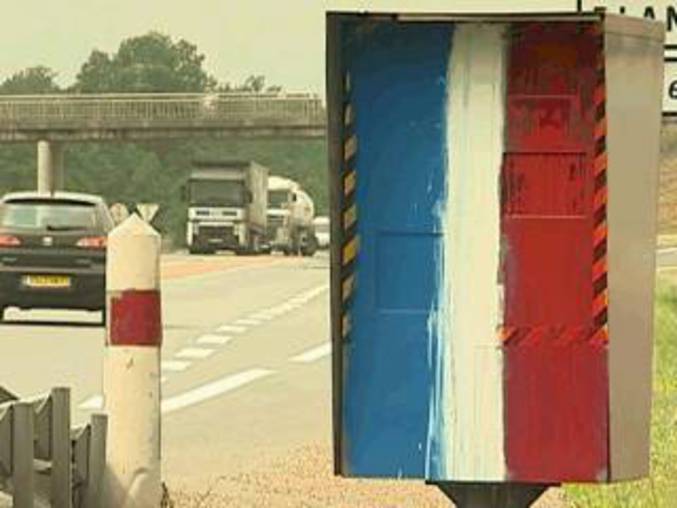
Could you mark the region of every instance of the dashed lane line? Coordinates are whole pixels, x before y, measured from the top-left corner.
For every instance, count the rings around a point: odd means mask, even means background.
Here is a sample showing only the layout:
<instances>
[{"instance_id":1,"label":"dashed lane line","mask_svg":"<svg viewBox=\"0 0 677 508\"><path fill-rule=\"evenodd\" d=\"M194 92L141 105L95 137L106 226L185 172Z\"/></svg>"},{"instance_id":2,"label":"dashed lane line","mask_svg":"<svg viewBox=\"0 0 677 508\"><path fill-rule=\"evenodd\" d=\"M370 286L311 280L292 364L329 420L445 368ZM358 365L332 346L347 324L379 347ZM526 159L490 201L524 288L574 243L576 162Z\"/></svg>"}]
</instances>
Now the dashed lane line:
<instances>
[{"instance_id":1,"label":"dashed lane line","mask_svg":"<svg viewBox=\"0 0 677 508\"><path fill-rule=\"evenodd\" d=\"M246 317L218 327L214 333L207 333L196 338L195 343L201 346L222 346L233 340L233 336L228 334L243 334L248 330L248 326L258 326L263 321L269 321L298 308L304 305L327 289L329 285L322 285L302 293L274 307L253 313ZM237 387L274 372L263 369L253 369L242 373L241 377L237 375L224 378L214 383L200 387L168 400L167 410L162 411L174 411L177 406L193 405L192 399L204 397L211 398L210 393L225 393L231 390L230 385ZM207 347L185 347L174 354L174 360L162 360L161 365L162 376L161 383L166 383L169 373L176 373L186 371L192 364L191 360L201 360L212 356L217 350ZM320 359L330 354L331 350L330 344L327 343L290 358L290 362L309 363ZM99 409L102 405L103 399L101 395L95 395L85 400L79 405L79 409L88 410ZM249 381L250 376L255 377Z\"/></svg>"},{"instance_id":2,"label":"dashed lane line","mask_svg":"<svg viewBox=\"0 0 677 508\"><path fill-rule=\"evenodd\" d=\"M197 338L195 342L202 345L215 345L219 346L224 345L228 343L233 340L233 336L214 334L207 334L201 336Z\"/></svg>"},{"instance_id":3,"label":"dashed lane line","mask_svg":"<svg viewBox=\"0 0 677 508\"><path fill-rule=\"evenodd\" d=\"M261 324L260 321L253 319L247 318L245 319L239 319L233 322L234 325L239 326L257 326Z\"/></svg>"},{"instance_id":4,"label":"dashed lane line","mask_svg":"<svg viewBox=\"0 0 677 508\"><path fill-rule=\"evenodd\" d=\"M184 371L190 367L191 362L187 361L171 360L163 360L161 363L161 372L180 372Z\"/></svg>"},{"instance_id":5,"label":"dashed lane line","mask_svg":"<svg viewBox=\"0 0 677 508\"><path fill-rule=\"evenodd\" d=\"M246 327L242 326L227 325L223 325L218 328L217 329L218 332L229 333L239 334L244 333L247 329Z\"/></svg>"},{"instance_id":6,"label":"dashed lane line","mask_svg":"<svg viewBox=\"0 0 677 508\"><path fill-rule=\"evenodd\" d=\"M209 357L215 353L215 350L210 348L192 347L186 347L176 352L174 355L175 358L184 359L189 359L196 360L205 359Z\"/></svg>"}]
</instances>

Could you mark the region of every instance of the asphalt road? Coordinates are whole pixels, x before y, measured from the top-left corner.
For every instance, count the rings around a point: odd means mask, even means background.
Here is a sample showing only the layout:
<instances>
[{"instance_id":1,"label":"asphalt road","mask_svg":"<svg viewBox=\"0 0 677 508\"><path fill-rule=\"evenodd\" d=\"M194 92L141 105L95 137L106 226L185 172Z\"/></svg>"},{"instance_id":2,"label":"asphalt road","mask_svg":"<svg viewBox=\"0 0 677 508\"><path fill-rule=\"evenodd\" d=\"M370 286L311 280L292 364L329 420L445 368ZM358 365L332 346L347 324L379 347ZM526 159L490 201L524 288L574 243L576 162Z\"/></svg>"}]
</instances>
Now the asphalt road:
<instances>
[{"instance_id":1,"label":"asphalt road","mask_svg":"<svg viewBox=\"0 0 677 508\"><path fill-rule=\"evenodd\" d=\"M244 259L227 256L200 258L177 255L164 258L162 291L164 324L163 365L163 477L170 486L203 491L219 477L253 470L263 460L283 456L299 446L314 442L328 442L330 434L329 322L328 313L328 256L324 252L311 259L274 257ZM0 329L0 384L23 396L41 393L58 384L72 387L73 421L82 421L100 405L104 333L98 313L54 311L20 312L10 308L6 322Z\"/></svg>"},{"instance_id":2,"label":"asphalt road","mask_svg":"<svg viewBox=\"0 0 677 508\"><path fill-rule=\"evenodd\" d=\"M163 476L179 508L236 506L249 507L315 507L332 508L394 506L401 508L448 508L449 502L433 488L418 482L367 482L332 478L331 458L331 404L328 293L328 256L322 253L313 258L207 256L170 255L163 258L162 294L164 323L163 368ZM72 387L73 421L83 421L100 406L104 336L99 314L58 311L19 312L11 308L0 330L0 385L23 396L40 394L57 385ZM659 267L677 266L677 249L658 252ZM538 506L565 507L561 491L552 490Z\"/></svg>"}]
</instances>

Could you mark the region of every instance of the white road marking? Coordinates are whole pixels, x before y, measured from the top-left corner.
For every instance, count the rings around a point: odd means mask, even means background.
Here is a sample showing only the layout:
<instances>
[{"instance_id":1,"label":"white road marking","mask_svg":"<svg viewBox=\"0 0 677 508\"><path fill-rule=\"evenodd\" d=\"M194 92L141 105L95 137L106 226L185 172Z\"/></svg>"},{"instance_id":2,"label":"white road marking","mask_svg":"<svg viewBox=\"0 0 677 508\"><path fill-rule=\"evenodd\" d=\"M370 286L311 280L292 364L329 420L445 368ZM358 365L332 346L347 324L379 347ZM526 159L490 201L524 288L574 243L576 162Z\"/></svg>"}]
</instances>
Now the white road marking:
<instances>
[{"instance_id":1,"label":"white road marking","mask_svg":"<svg viewBox=\"0 0 677 508\"><path fill-rule=\"evenodd\" d=\"M233 337L225 335L210 334L206 334L197 338L196 341L197 344L222 345L224 345L231 341Z\"/></svg>"},{"instance_id":2,"label":"white road marking","mask_svg":"<svg viewBox=\"0 0 677 508\"><path fill-rule=\"evenodd\" d=\"M82 410L99 410L103 408L103 395L94 395L81 403L78 407Z\"/></svg>"},{"instance_id":3,"label":"white road marking","mask_svg":"<svg viewBox=\"0 0 677 508\"><path fill-rule=\"evenodd\" d=\"M181 372L186 370L192 363L188 361L182 361L174 360L164 361L164 359L161 363L161 372Z\"/></svg>"},{"instance_id":4,"label":"white road marking","mask_svg":"<svg viewBox=\"0 0 677 508\"><path fill-rule=\"evenodd\" d=\"M672 248L668 248L658 249L657 252L658 255L668 254L670 253L677 252L677 247L670 247Z\"/></svg>"},{"instance_id":5,"label":"white road marking","mask_svg":"<svg viewBox=\"0 0 677 508\"><path fill-rule=\"evenodd\" d=\"M257 312L259 313L251 314L248 319L253 319L261 321L267 321L271 320L276 316L274 316L268 312Z\"/></svg>"},{"instance_id":6,"label":"white road marking","mask_svg":"<svg viewBox=\"0 0 677 508\"><path fill-rule=\"evenodd\" d=\"M321 345L306 351L298 355L291 358L290 361L300 363L310 363L318 360L324 357L329 355L331 352L331 343L327 342L327 343Z\"/></svg>"},{"instance_id":7,"label":"white road marking","mask_svg":"<svg viewBox=\"0 0 677 508\"><path fill-rule=\"evenodd\" d=\"M238 334L243 333L246 331L246 327L241 326L227 325L222 325L224 326L220 326L217 330L219 332L229 333L233 333Z\"/></svg>"},{"instance_id":8,"label":"white road marking","mask_svg":"<svg viewBox=\"0 0 677 508\"><path fill-rule=\"evenodd\" d=\"M228 376L166 400L162 401L162 413L169 413L198 403L223 394L274 373L274 371L263 369L251 369L234 375ZM261 321L269 321L290 311L297 309L328 289L328 285L323 285L300 294L274 307L253 313L245 318L237 320L231 325L223 325L217 328L217 332L240 334L247 331L247 326L261 325ZM187 360L162 360L161 365L162 372L182 372L188 369L192 363L186 359L196 360L207 358L216 352L213 348L187 347L178 351L174 357ZM329 355L331 351L331 343L326 343L290 358L290 361L301 363L311 363ZM200 336L195 340L196 344L220 346L228 343L233 340L233 336L213 333ZM94 395L82 402L78 407L82 410L99 410L103 408L103 395ZM167 375L160 377L160 382L164 384L168 379Z\"/></svg>"},{"instance_id":9,"label":"white road marking","mask_svg":"<svg viewBox=\"0 0 677 508\"><path fill-rule=\"evenodd\" d=\"M214 354L215 350L207 348L188 347L180 350L174 355L176 358L189 359L205 359Z\"/></svg>"},{"instance_id":10,"label":"white road marking","mask_svg":"<svg viewBox=\"0 0 677 508\"><path fill-rule=\"evenodd\" d=\"M248 319L242 319L236 320L233 324L237 326L257 326L261 324L259 320L252 319L246 318Z\"/></svg>"},{"instance_id":11,"label":"white road marking","mask_svg":"<svg viewBox=\"0 0 677 508\"><path fill-rule=\"evenodd\" d=\"M252 369L235 374L227 376L207 384L203 385L184 393L162 401L161 406L162 413L169 413L200 403L241 387L261 378L266 377L274 373L274 371L263 369Z\"/></svg>"}]
</instances>

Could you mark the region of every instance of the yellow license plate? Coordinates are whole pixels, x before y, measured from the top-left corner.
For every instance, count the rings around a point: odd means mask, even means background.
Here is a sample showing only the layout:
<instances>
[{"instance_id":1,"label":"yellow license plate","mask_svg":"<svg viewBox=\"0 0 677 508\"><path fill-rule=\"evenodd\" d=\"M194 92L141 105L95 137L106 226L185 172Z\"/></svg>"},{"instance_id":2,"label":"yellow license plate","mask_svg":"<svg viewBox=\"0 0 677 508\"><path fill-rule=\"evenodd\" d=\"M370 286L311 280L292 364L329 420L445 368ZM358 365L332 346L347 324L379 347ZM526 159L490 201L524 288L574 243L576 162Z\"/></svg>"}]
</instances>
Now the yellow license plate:
<instances>
[{"instance_id":1,"label":"yellow license plate","mask_svg":"<svg viewBox=\"0 0 677 508\"><path fill-rule=\"evenodd\" d=\"M70 288L71 284L71 278L67 276L49 275L27 275L23 277L23 282L25 286L33 288Z\"/></svg>"}]
</instances>

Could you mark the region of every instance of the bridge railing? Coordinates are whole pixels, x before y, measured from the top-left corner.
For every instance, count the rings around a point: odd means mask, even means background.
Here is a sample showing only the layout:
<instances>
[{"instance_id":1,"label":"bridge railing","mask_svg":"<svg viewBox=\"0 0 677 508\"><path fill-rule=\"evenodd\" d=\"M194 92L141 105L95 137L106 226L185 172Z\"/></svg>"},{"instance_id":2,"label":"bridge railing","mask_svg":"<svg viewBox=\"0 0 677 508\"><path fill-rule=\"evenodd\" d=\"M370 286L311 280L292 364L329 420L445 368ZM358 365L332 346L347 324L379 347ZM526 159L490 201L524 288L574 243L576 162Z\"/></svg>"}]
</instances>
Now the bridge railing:
<instances>
[{"instance_id":1,"label":"bridge railing","mask_svg":"<svg viewBox=\"0 0 677 508\"><path fill-rule=\"evenodd\" d=\"M234 93L230 94L108 94L0 96L0 129L64 127L75 126L132 126L137 127L141 124L148 127L158 126L205 125L257 125L262 123L292 125L320 125L324 123L324 108L319 96L308 94L265 93Z\"/></svg>"}]
</instances>

